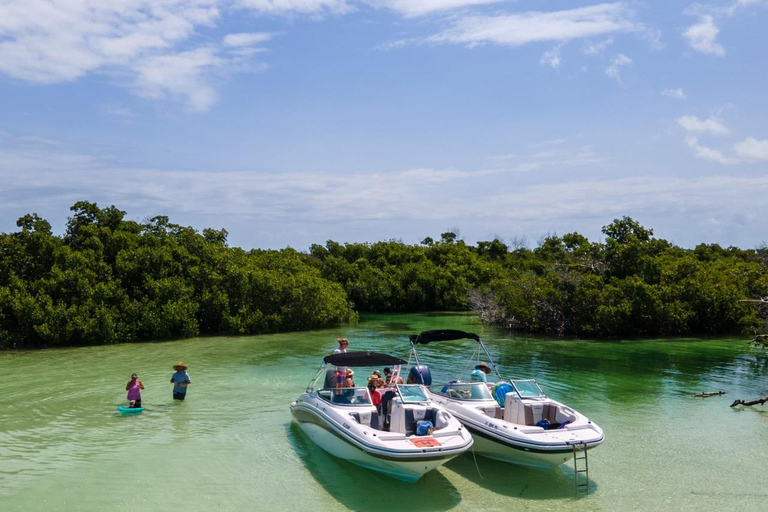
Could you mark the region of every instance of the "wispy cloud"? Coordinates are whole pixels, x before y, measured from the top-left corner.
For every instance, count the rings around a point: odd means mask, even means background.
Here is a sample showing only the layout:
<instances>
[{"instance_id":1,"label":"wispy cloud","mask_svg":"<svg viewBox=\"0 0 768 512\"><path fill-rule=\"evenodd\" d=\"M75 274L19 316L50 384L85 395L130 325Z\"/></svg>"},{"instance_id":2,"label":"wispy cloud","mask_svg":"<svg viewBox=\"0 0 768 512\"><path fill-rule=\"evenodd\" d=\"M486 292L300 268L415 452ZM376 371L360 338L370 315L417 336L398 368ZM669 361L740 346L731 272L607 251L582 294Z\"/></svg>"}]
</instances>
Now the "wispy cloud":
<instances>
[{"instance_id":1,"label":"wispy cloud","mask_svg":"<svg viewBox=\"0 0 768 512\"><path fill-rule=\"evenodd\" d=\"M367 0L368 3L376 7L385 7L396 11L408 17L420 16L437 12L458 9L472 6L499 3L507 0Z\"/></svg>"},{"instance_id":2,"label":"wispy cloud","mask_svg":"<svg viewBox=\"0 0 768 512\"><path fill-rule=\"evenodd\" d=\"M269 41L273 38L273 33L256 32L258 33L238 33L226 35L223 39L224 46L233 47L238 47L249 46Z\"/></svg>"},{"instance_id":3,"label":"wispy cloud","mask_svg":"<svg viewBox=\"0 0 768 512\"><path fill-rule=\"evenodd\" d=\"M740 160L736 158L727 157L720 151L701 145L696 137L692 136L687 136L685 140L687 145L694 150L696 158L715 162L726 165L734 165L740 163Z\"/></svg>"},{"instance_id":4,"label":"wispy cloud","mask_svg":"<svg viewBox=\"0 0 768 512\"><path fill-rule=\"evenodd\" d=\"M611 64L607 67L605 71L606 75L616 81L617 83L621 83L621 73L619 68L623 66L627 66L632 64L632 60L628 57L622 54L618 54L611 62Z\"/></svg>"},{"instance_id":5,"label":"wispy cloud","mask_svg":"<svg viewBox=\"0 0 768 512\"><path fill-rule=\"evenodd\" d=\"M255 218L272 247L295 244L299 226L312 225L316 230L301 235L306 246L336 236L354 236L370 241L370 232L378 232L385 223L399 236L430 234L427 226L459 225L468 232L490 225L496 233L507 226L526 227L533 238L552 229L587 227L623 215L679 219L696 244L712 232L703 228L691 235L691 226L714 222L726 232L748 203L751 209L768 209L768 177L710 176L681 177L666 174L616 179L585 179L581 175L531 184L529 175L517 175L498 169L476 171L420 168L377 173L292 172L288 173L187 171L117 166L112 159L68 151L65 147L40 140L0 137L0 177L4 185L0 193L0 213L5 219L35 211L54 221L66 215L68 206L83 198L103 204L114 204L128 212L130 219L162 214L167 215L186 224L197 218L197 228L215 226L252 233ZM434 203L442 204L441 208L413 208L414 204ZM543 150L556 152L563 144L550 144ZM339 196L345 197L345 208L337 208ZM557 161L558 155L548 158L541 154L541 161ZM752 229L759 226L759 219L747 224ZM578 224L577 219L590 219L586 224Z\"/></svg>"},{"instance_id":6,"label":"wispy cloud","mask_svg":"<svg viewBox=\"0 0 768 512\"><path fill-rule=\"evenodd\" d=\"M710 118L703 120L691 115L687 115L676 118L677 123L686 130L692 132L703 132L715 135L723 135L729 133L728 128L723 125L722 122L715 118Z\"/></svg>"},{"instance_id":7,"label":"wispy cloud","mask_svg":"<svg viewBox=\"0 0 768 512\"><path fill-rule=\"evenodd\" d=\"M683 36L691 48L699 52L716 56L722 56L726 53L724 47L716 41L717 36L719 32L719 28L715 25L714 20L712 15L706 14L700 16L698 23L690 26L683 32Z\"/></svg>"},{"instance_id":8,"label":"wispy cloud","mask_svg":"<svg viewBox=\"0 0 768 512\"><path fill-rule=\"evenodd\" d=\"M540 60L540 64L544 65L548 65L555 69L559 67L562 62L560 55L561 44L549 50L543 54Z\"/></svg>"},{"instance_id":9,"label":"wispy cloud","mask_svg":"<svg viewBox=\"0 0 768 512\"><path fill-rule=\"evenodd\" d=\"M751 137L735 144L735 149L738 155L745 159L762 160L768 160L768 140L759 140Z\"/></svg>"},{"instance_id":10,"label":"wispy cloud","mask_svg":"<svg viewBox=\"0 0 768 512\"><path fill-rule=\"evenodd\" d=\"M593 43L586 46L583 50L585 54L590 55L598 55L603 53L607 47L613 43L613 38L608 38L597 43Z\"/></svg>"},{"instance_id":11,"label":"wispy cloud","mask_svg":"<svg viewBox=\"0 0 768 512\"><path fill-rule=\"evenodd\" d=\"M184 102L193 110L207 110L216 99L215 78L224 76L232 70L259 69L264 66L242 67L243 59L257 52L247 50L251 45L268 41L273 35L262 33L244 33L225 36L221 44L194 44L194 37L200 28L213 27L220 19L222 9L232 9L234 4L228 0L136 0L129 2L99 2L95 1L53 2L45 0L0 3L0 72L16 79L36 84L50 84L77 80L90 73L102 73L120 77L119 83L125 84L141 96L155 98L175 98ZM312 0L275 0L253 3L252 8L274 8L303 10L341 5L343 2ZM248 2L239 2L239 8L246 8ZM231 48L226 54L223 47Z\"/></svg>"},{"instance_id":12,"label":"wispy cloud","mask_svg":"<svg viewBox=\"0 0 768 512\"><path fill-rule=\"evenodd\" d=\"M687 99L687 96L681 88L674 89L668 88L661 92L662 95L670 98L683 100Z\"/></svg>"},{"instance_id":13,"label":"wispy cloud","mask_svg":"<svg viewBox=\"0 0 768 512\"><path fill-rule=\"evenodd\" d=\"M611 3L554 12L530 12L489 16L468 15L456 18L452 27L429 38L428 41L435 43L448 43L474 45L488 43L512 46L519 46L534 42L561 41L639 30L641 26L633 21L633 12L622 3Z\"/></svg>"},{"instance_id":14,"label":"wispy cloud","mask_svg":"<svg viewBox=\"0 0 768 512\"><path fill-rule=\"evenodd\" d=\"M353 6L347 0L234 0L234 4L239 7L250 9L263 13L282 15L295 13L312 14L326 13L335 14L342 14L353 10Z\"/></svg>"}]
</instances>

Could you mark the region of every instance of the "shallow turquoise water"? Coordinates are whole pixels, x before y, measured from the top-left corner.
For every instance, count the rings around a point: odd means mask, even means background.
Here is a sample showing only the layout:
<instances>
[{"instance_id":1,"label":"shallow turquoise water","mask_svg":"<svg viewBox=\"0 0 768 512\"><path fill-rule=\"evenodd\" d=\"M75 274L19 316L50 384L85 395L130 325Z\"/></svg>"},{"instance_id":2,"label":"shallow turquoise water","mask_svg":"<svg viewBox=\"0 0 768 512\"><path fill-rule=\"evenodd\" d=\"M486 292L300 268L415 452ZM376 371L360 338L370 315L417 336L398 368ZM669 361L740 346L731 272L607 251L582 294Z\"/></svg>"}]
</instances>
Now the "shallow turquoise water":
<instances>
[{"instance_id":1,"label":"shallow turquoise water","mask_svg":"<svg viewBox=\"0 0 768 512\"><path fill-rule=\"evenodd\" d=\"M729 409L734 398L754 398L767 394L768 351L749 347L746 339L673 339L607 343L519 338L482 326L466 315L384 315L367 317L354 326L304 333L232 338L202 338L182 341L0 354L0 511L164 511L181 506L187 511L284 509L297 510L534 510L740 510L746 507L764 509L768 493L761 486L768 446L768 408ZM572 468L567 465L549 474L464 455L412 485L395 481L331 457L311 443L291 421L288 405L306 386L323 356L335 349L337 336L349 337L352 349L374 349L408 358L407 334L433 328L469 329L483 336L507 375L536 378L548 394L588 415L605 429L607 441L590 455L590 496L576 500ZM419 353L438 379L455 377L474 348L470 341L427 346ZM125 384L133 371L144 381L143 404L149 409L141 416L118 416L115 407L125 402ZM186 403L172 403L170 369L179 359L188 364L192 382ZM693 392L724 390L725 396L693 398Z\"/></svg>"}]
</instances>

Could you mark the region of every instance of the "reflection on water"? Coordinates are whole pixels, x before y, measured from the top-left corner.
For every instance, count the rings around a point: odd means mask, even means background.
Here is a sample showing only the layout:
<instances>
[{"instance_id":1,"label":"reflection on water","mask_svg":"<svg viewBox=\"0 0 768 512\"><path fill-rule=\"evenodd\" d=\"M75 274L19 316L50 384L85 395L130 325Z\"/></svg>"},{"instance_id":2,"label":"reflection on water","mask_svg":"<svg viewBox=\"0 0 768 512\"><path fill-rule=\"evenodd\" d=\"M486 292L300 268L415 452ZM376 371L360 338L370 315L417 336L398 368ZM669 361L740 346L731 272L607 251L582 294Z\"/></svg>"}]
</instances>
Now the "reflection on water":
<instances>
[{"instance_id":1,"label":"reflection on water","mask_svg":"<svg viewBox=\"0 0 768 512\"><path fill-rule=\"evenodd\" d=\"M763 453L768 453L768 408L729 408L735 398L751 399L768 394L768 351L751 347L742 339L665 339L610 343L517 337L477 324L469 315L366 315L355 325L309 332L250 337L192 339L182 341L0 354L3 391L0 400L0 510L119 511L166 511L183 504L186 511L277 509L302 510L484 510L731 510L764 507L766 495L758 487L764 473ZM515 467L468 454L453 460L414 485L396 481L332 457L316 446L292 424L288 405L303 391L323 357L335 349L338 336L350 338L350 350L374 350L408 358L408 334L447 328L470 330L482 336L505 376L535 377L546 393L586 414L606 431L606 443L590 453L590 497L574 499L573 469L567 465L550 472ZM420 359L431 367L435 380L455 378L476 346L470 339L420 346ZM135 371L147 388L141 394L147 411L137 416L119 416L114 408L125 403L125 383ZM172 402L170 379L173 363L184 360L193 381L186 402ZM695 398L694 392L725 390L722 396Z\"/></svg>"},{"instance_id":2,"label":"reflection on water","mask_svg":"<svg viewBox=\"0 0 768 512\"><path fill-rule=\"evenodd\" d=\"M410 484L386 477L328 454L312 442L294 422L286 428L288 437L307 470L318 483L323 486L329 495L351 510L372 510L391 507L395 510L422 510L426 512L448 510L456 506L461 500L461 496L457 489L438 471L432 471L417 482Z\"/></svg>"}]
</instances>

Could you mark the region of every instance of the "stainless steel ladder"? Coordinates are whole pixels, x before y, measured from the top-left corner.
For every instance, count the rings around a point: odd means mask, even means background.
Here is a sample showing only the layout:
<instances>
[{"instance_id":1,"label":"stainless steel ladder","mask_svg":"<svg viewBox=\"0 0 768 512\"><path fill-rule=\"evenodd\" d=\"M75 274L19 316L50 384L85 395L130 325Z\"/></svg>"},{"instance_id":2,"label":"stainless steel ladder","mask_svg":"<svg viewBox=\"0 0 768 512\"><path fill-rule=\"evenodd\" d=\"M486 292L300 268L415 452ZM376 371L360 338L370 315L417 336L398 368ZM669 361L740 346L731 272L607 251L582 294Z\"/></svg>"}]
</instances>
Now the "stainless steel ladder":
<instances>
[{"instance_id":1,"label":"stainless steel ladder","mask_svg":"<svg viewBox=\"0 0 768 512\"><path fill-rule=\"evenodd\" d=\"M587 444L583 442L572 443L575 486L575 492L577 497L582 495L586 497L589 493L589 470ZM583 469L579 469L579 461L583 461ZM580 475L584 475L584 481L580 483Z\"/></svg>"}]
</instances>

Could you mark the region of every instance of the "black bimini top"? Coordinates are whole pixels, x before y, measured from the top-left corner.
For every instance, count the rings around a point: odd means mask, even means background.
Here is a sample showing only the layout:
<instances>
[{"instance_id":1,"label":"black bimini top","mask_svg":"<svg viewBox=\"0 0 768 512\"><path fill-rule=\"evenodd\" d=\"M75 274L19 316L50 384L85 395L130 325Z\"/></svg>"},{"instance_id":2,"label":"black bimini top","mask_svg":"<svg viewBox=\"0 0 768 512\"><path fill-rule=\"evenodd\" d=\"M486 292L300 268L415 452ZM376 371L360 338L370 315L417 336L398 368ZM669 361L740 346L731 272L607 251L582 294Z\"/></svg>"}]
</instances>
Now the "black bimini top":
<instances>
[{"instance_id":1,"label":"black bimini top","mask_svg":"<svg viewBox=\"0 0 768 512\"><path fill-rule=\"evenodd\" d=\"M382 366L390 366L408 364L405 360L386 354L362 351L351 352L335 354L327 356L323 359L324 363L342 367Z\"/></svg>"},{"instance_id":2,"label":"black bimini top","mask_svg":"<svg viewBox=\"0 0 768 512\"><path fill-rule=\"evenodd\" d=\"M411 343L416 344L426 344L437 341L445 341L469 338L479 342L480 338L476 334L464 332L465 331L446 329L442 329L440 330L434 330L424 331L417 335L410 335L409 338Z\"/></svg>"}]
</instances>

